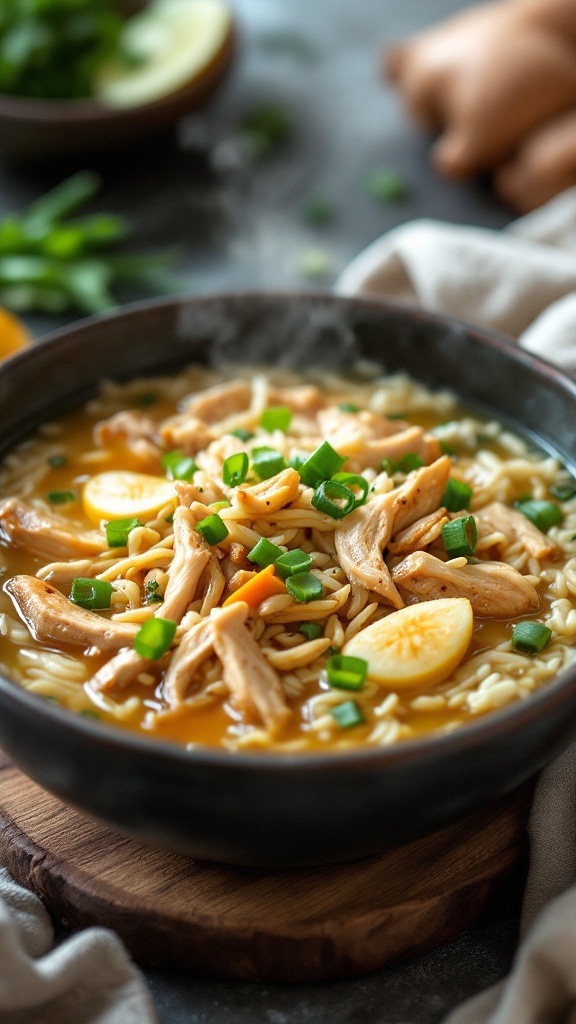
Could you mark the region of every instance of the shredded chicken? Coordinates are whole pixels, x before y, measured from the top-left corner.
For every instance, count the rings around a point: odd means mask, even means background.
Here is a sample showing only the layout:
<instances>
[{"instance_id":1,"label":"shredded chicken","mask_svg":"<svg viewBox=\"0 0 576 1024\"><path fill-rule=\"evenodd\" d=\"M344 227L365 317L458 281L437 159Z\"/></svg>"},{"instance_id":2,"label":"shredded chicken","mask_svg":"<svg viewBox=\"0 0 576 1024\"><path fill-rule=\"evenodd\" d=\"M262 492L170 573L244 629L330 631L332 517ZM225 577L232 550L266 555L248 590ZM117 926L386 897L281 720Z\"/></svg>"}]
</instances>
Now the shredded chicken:
<instances>
[{"instance_id":1,"label":"shredded chicken","mask_svg":"<svg viewBox=\"0 0 576 1024\"><path fill-rule=\"evenodd\" d=\"M186 414L179 414L165 419L161 425L160 432L162 443L165 448L179 451L188 456L192 456L205 449L215 438L214 433L208 429L204 422L196 417Z\"/></svg>"},{"instance_id":2,"label":"shredded chicken","mask_svg":"<svg viewBox=\"0 0 576 1024\"><path fill-rule=\"evenodd\" d=\"M557 551L557 545L542 532L524 515L518 510L511 508L500 502L496 501L486 506L474 514L480 525L485 527L491 532L498 532L504 534L509 542L520 541L528 553L539 560L554 555Z\"/></svg>"},{"instance_id":3,"label":"shredded chicken","mask_svg":"<svg viewBox=\"0 0 576 1024\"><path fill-rule=\"evenodd\" d=\"M30 553L46 559L70 559L96 555L108 549L104 534L98 531L89 531L73 527L69 521L50 513L42 511L20 499L12 497L0 503L0 537L8 541L13 545L26 548Z\"/></svg>"},{"instance_id":4,"label":"shredded chicken","mask_svg":"<svg viewBox=\"0 0 576 1024\"><path fill-rule=\"evenodd\" d=\"M292 713L286 702L279 675L262 654L262 650L245 625L249 607L243 602L239 601L225 608L214 609L211 614L214 637L214 648L222 664L224 682L234 696L235 704L244 716L262 721L267 728L276 731L289 719Z\"/></svg>"},{"instance_id":5,"label":"shredded chicken","mask_svg":"<svg viewBox=\"0 0 576 1024\"><path fill-rule=\"evenodd\" d=\"M384 457L397 461L410 452L419 455L426 465L439 458L441 451L438 440L419 426L413 426L383 417L371 412L347 413L334 406L318 414L318 421L323 435L335 450L346 456L360 469L379 467Z\"/></svg>"},{"instance_id":6,"label":"shredded chicken","mask_svg":"<svg viewBox=\"0 0 576 1024\"><path fill-rule=\"evenodd\" d=\"M123 689L137 680L141 673L157 670L159 665L158 661L151 661L142 657L133 649L127 649L121 651L100 668L88 682L91 688L101 692L109 692L116 689Z\"/></svg>"},{"instance_id":7,"label":"shredded chicken","mask_svg":"<svg viewBox=\"0 0 576 1024\"><path fill-rule=\"evenodd\" d=\"M194 396L187 402L185 412L187 416L195 417L207 424L217 423L232 415L248 409L252 399L252 389L248 381L232 381L211 387Z\"/></svg>"},{"instance_id":8,"label":"shredded chicken","mask_svg":"<svg viewBox=\"0 0 576 1024\"><path fill-rule=\"evenodd\" d=\"M443 456L430 466L424 467L411 473L401 487L383 495L374 497L365 505L359 507L339 522L335 532L335 543L339 561L349 580L381 595L387 602L397 608L402 607L404 603L383 560L383 551L388 545L391 537L437 509L445 489L451 465L449 457Z\"/></svg>"},{"instance_id":9,"label":"shredded chicken","mask_svg":"<svg viewBox=\"0 0 576 1024\"><path fill-rule=\"evenodd\" d=\"M201 582L203 585L203 590L202 599L210 608L216 605L221 597L226 585L226 580L220 564L220 561L216 552L212 551L210 555L207 569L205 569Z\"/></svg>"},{"instance_id":10,"label":"shredded chicken","mask_svg":"<svg viewBox=\"0 0 576 1024\"><path fill-rule=\"evenodd\" d=\"M413 551L423 549L432 543L441 535L443 527L449 520L445 507L441 507L434 512L419 519L410 526L396 533L390 540L388 544L388 551L396 555L408 554Z\"/></svg>"},{"instance_id":11,"label":"shredded chicken","mask_svg":"<svg viewBox=\"0 0 576 1024\"><path fill-rule=\"evenodd\" d=\"M129 444L138 441L145 440L149 442L157 442L157 426L151 418L142 413L135 410L124 410L96 424L94 428L94 442L101 447L105 447L117 439Z\"/></svg>"},{"instance_id":12,"label":"shredded chicken","mask_svg":"<svg viewBox=\"0 0 576 1024\"><path fill-rule=\"evenodd\" d=\"M271 388L268 395L268 401L272 404L279 404L287 407L297 414L307 417L313 417L327 405L327 399L315 385L297 385L283 388Z\"/></svg>"},{"instance_id":13,"label":"shredded chicken","mask_svg":"<svg viewBox=\"0 0 576 1024\"><path fill-rule=\"evenodd\" d=\"M505 563L491 562L468 564L459 568L452 567L427 552L416 552L409 555L392 570L392 578L402 593L425 601L442 598L461 597L469 598L475 615L498 618L513 618L536 610L539 605L538 595L533 585L511 566Z\"/></svg>"},{"instance_id":14,"label":"shredded chicken","mask_svg":"<svg viewBox=\"0 0 576 1024\"><path fill-rule=\"evenodd\" d=\"M239 486L232 492L234 503L243 507L256 518L277 512L298 498L300 483L300 477L296 470L291 468L286 468L276 475L257 484L245 487Z\"/></svg>"},{"instance_id":15,"label":"shredded chicken","mask_svg":"<svg viewBox=\"0 0 576 1024\"><path fill-rule=\"evenodd\" d=\"M140 626L134 623L116 622L74 604L46 582L33 577L22 575L11 578L6 584L5 588L32 634L40 643L69 644L87 649L93 647L103 651L116 651L132 644Z\"/></svg>"},{"instance_id":16,"label":"shredded chicken","mask_svg":"<svg viewBox=\"0 0 576 1024\"><path fill-rule=\"evenodd\" d=\"M158 617L180 622L188 605L194 600L197 586L201 576L210 559L211 550L199 532L194 529L197 521L192 511L180 505L174 512L174 557L169 570L169 577L164 596L164 601L157 613Z\"/></svg>"},{"instance_id":17,"label":"shredded chicken","mask_svg":"<svg viewBox=\"0 0 576 1024\"><path fill-rule=\"evenodd\" d=\"M175 707L183 701L194 681L194 677L201 663L214 652L214 636L211 618L204 618L190 627L183 636L181 642L172 657L163 681L163 694L167 702L171 707Z\"/></svg>"}]
</instances>

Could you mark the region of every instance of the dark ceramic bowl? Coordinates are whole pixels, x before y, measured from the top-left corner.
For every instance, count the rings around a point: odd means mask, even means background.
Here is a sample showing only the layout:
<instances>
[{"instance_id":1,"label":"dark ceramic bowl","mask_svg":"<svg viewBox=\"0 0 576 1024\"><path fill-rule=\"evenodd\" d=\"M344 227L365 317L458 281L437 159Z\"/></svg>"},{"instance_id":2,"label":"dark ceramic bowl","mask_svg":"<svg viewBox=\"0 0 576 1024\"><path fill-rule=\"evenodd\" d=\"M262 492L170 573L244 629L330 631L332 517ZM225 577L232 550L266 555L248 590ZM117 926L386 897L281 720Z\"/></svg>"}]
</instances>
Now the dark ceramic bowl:
<instances>
[{"instance_id":1,"label":"dark ceramic bowl","mask_svg":"<svg viewBox=\"0 0 576 1024\"><path fill-rule=\"evenodd\" d=\"M174 745L150 741L69 713L24 691L8 678L0 678L0 746L25 773L66 802L121 831L157 845L184 851L197 857L244 864L281 865L311 864L361 857L430 832L514 789L560 752L576 734L576 666L531 697L451 734L389 748L328 755L235 754L206 749L189 752ZM112 367L117 380L173 369L189 361L249 361L304 368L315 362L344 372L359 355L375 360L389 372L404 370L431 386L455 388L468 405L493 414L531 436L573 468L576 449L576 386L555 369L513 348L503 340L449 319L370 301L320 296L244 295L155 302L70 327L0 367L0 456L40 422L87 398Z\"/></svg>"},{"instance_id":2,"label":"dark ceramic bowl","mask_svg":"<svg viewBox=\"0 0 576 1024\"><path fill-rule=\"evenodd\" d=\"M170 129L180 118L204 105L221 84L231 66L236 48L236 32L232 30L225 44L213 60L198 77L178 91L158 100L123 109L113 108L93 100L56 100L30 99L0 93L0 152L7 158L25 161L38 157L53 158L75 155L86 155L99 151L128 147Z\"/></svg>"}]
</instances>

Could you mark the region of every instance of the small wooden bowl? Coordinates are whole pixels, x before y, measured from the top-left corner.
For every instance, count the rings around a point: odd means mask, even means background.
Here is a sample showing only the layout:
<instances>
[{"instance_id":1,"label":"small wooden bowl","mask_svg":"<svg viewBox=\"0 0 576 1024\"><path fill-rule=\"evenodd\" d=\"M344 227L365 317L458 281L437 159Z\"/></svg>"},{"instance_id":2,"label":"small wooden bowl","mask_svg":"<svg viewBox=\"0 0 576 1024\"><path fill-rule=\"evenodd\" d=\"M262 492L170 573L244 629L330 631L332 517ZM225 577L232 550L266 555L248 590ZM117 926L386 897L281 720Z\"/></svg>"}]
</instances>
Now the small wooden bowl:
<instances>
[{"instance_id":1,"label":"small wooden bowl","mask_svg":"<svg viewBox=\"0 0 576 1024\"><path fill-rule=\"evenodd\" d=\"M40 157L46 158L87 153L132 145L172 127L183 115L202 106L221 84L231 65L236 49L237 36L233 26L225 44L201 74L180 90L156 101L124 109L112 108L94 100L43 100L0 94L0 152L5 157L22 160Z\"/></svg>"}]
</instances>

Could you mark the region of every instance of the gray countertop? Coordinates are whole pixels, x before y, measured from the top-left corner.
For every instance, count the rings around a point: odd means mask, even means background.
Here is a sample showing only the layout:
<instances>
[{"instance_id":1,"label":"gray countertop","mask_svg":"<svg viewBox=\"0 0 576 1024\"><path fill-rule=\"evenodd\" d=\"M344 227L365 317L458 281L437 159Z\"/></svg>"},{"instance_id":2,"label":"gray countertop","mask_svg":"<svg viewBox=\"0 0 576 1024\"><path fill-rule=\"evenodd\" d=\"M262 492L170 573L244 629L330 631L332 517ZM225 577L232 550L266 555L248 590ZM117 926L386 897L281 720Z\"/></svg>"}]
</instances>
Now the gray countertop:
<instances>
[{"instance_id":1,"label":"gray countertop","mask_svg":"<svg viewBox=\"0 0 576 1024\"><path fill-rule=\"evenodd\" d=\"M385 39L401 37L465 5L454 0L247 0L233 0L240 29L240 54L226 85L207 109L182 121L177 136L163 139L139 150L90 161L103 174L104 186L96 207L124 213L134 225L132 248L144 252L175 243L182 248L182 277L192 293L247 288L329 287L350 259L377 236L406 220L425 216L495 228L506 225L512 214L491 195L488 182L457 185L441 180L428 165L428 141L407 123L395 94L379 80L381 50ZM457 1002L501 977L509 968L516 938L517 911L509 906L476 930L417 960L348 982L299 986L239 984L210 981L163 970L146 970L162 1024L305 1024L364 1024L436 1024ZM295 127L291 139L257 164L245 163L238 128L247 112L264 101L289 110ZM0 164L0 212L19 207L77 168L67 165L18 167ZM366 188L366 178L376 167L396 171L408 187L405 199L395 202L375 201ZM312 196L324 196L334 204L334 220L322 227L309 224L303 210ZM311 279L301 271L313 250L325 273ZM37 317L29 320L37 335L58 325L58 321Z\"/></svg>"}]
</instances>

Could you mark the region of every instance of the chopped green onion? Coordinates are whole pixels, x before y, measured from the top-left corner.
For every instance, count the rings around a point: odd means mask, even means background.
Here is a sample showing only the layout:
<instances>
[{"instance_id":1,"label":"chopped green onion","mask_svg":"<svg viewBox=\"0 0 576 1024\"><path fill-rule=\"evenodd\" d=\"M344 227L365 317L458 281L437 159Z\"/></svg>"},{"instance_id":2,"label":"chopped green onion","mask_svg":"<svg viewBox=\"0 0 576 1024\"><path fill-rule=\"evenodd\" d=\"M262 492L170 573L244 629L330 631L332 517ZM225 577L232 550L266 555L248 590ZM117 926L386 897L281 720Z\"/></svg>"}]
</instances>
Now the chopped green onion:
<instances>
[{"instance_id":1,"label":"chopped green onion","mask_svg":"<svg viewBox=\"0 0 576 1024\"><path fill-rule=\"evenodd\" d=\"M253 549L247 555L248 560L256 562L262 569L275 562L277 558L281 557L285 553L283 549L274 544L266 538L262 537L257 543Z\"/></svg>"},{"instance_id":2,"label":"chopped green onion","mask_svg":"<svg viewBox=\"0 0 576 1024\"><path fill-rule=\"evenodd\" d=\"M369 663L363 659L348 655L335 654L328 659L326 667L328 684L332 687L336 688L356 691L362 689L366 678Z\"/></svg>"},{"instance_id":3,"label":"chopped green onion","mask_svg":"<svg viewBox=\"0 0 576 1024\"><path fill-rule=\"evenodd\" d=\"M296 454L289 459L288 465L299 473L306 460L306 457L301 455Z\"/></svg>"},{"instance_id":4,"label":"chopped green onion","mask_svg":"<svg viewBox=\"0 0 576 1024\"><path fill-rule=\"evenodd\" d=\"M155 660L161 657L169 648L175 636L177 625L173 620L154 617L144 622L134 639L134 648L141 657L151 660Z\"/></svg>"},{"instance_id":5,"label":"chopped green onion","mask_svg":"<svg viewBox=\"0 0 576 1024\"><path fill-rule=\"evenodd\" d=\"M450 512L455 512L468 509L473 492L472 487L465 483L456 479L449 477L443 496L440 503Z\"/></svg>"},{"instance_id":6,"label":"chopped green onion","mask_svg":"<svg viewBox=\"0 0 576 1024\"><path fill-rule=\"evenodd\" d=\"M356 413L360 412L360 407L353 403L349 402L343 402L338 404L338 410L348 413Z\"/></svg>"},{"instance_id":7,"label":"chopped green onion","mask_svg":"<svg viewBox=\"0 0 576 1024\"><path fill-rule=\"evenodd\" d=\"M365 722L365 719L355 700L349 700L330 708L330 714L342 728L350 728Z\"/></svg>"},{"instance_id":8,"label":"chopped green onion","mask_svg":"<svg viewBox=\"0 0 576 1024\"><path fill-rule=\"evenodd\" d=\"M322 226L332 221L335 216L335 207L333 203L329 198L322 196L313 196L308 199L304 209L304 215L308 222L316 226Z\"/></svg>"},{"instance_id":9,"label":"chopped green onion","mask_svg":"<svg viewBox=\"0 0 576 1024\"><path fill-rule=\"evenodd\" d=\"M327 441L323 441L310 455L304 462L299 471L301 479L307 486L316 487L322 482L331 479L334 474L340 471L347 460L346 456L339 455Z\"/></svg>"},{"instance_id":10,"label":"chopped green onion","mask_svg":"<svg viewBox=\"0 0 576 1024\"><path fill-rule=\"evenodd\" d=\"M422 467L424 464L424 460L415 452L409 452L400 459L398 463L398 467L401 472L405 474Z\"/></svg>"},{"instance_id":11,"label":"chopped green onion","mask_svg":"<svg viewBox=\"0 0 576 1024\"><path fill-rule=\"evenodd\" d=\"M126 546L130 532L143 524L136 518L122 518L124 519L113 520L106 523L106 530L107 542L109 547L122 547Z\"/></svg>"},{"instance_id":12,"label":"chopped green onion","mask_svg":"<svg viewBox=\"0 0 576 1024\"><path fill-rule=\"evenodd\" d=\"M156 403L158 399L158 395L154 392L145 392L138 396L137 402L138 406L142 408L150 407Z\"/></svg>"},{"instance_id":13,"label":"chopped green onion","mask_svg":"<svg viewBox=\"0 0 576 1024\"><path fill-rule=\"evenodd\" d=\"M563 514L560 509L555 503L544 500L532 499L516 501L514 506L521 512L539 529L545 533L553 526L560 524L563 520Z\"/></svg>"},{"instance_id":14,"label":"chopped green onion","mask_svg":"<svg viewBox=\"0 0 576 1024\"><path fill-rule=\"evenodd\" d=\"M395 413L388 413L386 418L389 420L396 421L405 420L405 413L401 412L397 412Z\"/></svg>"},{"instance_id":15,"label":"chopped green onion","mask_svg":"<svg viewBox=\"0 0 576 1024\"><path fill-rule=\"evenodd\" d=\"M144 585L145 597L145 601L147 605L164 601L163 600L163 596L158 593L159 589L159 582L155 579L151 579Z\"/></svg>"},{"instance_id":16,"label":"chopped green onion","mask_svg":"<svg viewBox=\"0 0 576 1024\"><path fill-rule=\"evenodd\" d=\"M408 194L408 188L406 183L399 173L394 170L385 168L376 168L369 175L366 182L366 187L369 194L373 199L381 202L390 203L404 200Z\"/></svg>"},{"instance_id":17,"label":"chopped green onion","mask_svg":"<svg viewBox=\"0 0 576 1024\"><path fill-rule=\"evenodd\" d=\"M216 513L206 517L198 522L195 528L204 538L209 545L214 545L219 543L227 537L229 532L225 524L219 515Z\"/></svg>"},{"instance_id":18,"label":"chopped green onion","mask_svg":"<svg viewBox=\"0 0 576 1024\"><path fill-rule=\"evenodd\" d=\"M446 552L453 558L463 556L469 557L473 555L477 540L477 531L476 522L474 516L466 516L451 521L445 524L442 529L442 536Z\"/></svg>"},{"instance_id":19,"label":"chopped green onion","mask_svg":"<svg viewBox=\"0 0 576 1024\"><path fill-rule=\"evenodd\" d=\"M74 603L82 607L90 610L101 609L106 609L110 607L111 596L114 589L111 584L105 581L96 579L78 577L73 580L69 596L69 599Z\"/></svg>"},{"instance_id":20,"label":"chopped green onion","mask_svg":"<svg viewBox=\"0 0 576 1024\"><path fill-rule=\"evenodd\" d=\"M355 474L343 472L335 474L332 478L332 481L343 484L354 493L354 488L360 488L360 495L355 494L357 507L365 503L369 490L369 484L365 477Z\"/></svg>"},{"instance_id":21,"label":"chopped green onion","mask_svg":"<svg viewBox=\"0 0 576 1024\"><path fill-rule=\"evenodd\" d=\"M551 629L540 623L533 621L524 620L514 626L511 640L513 648L523 653L531 654L535 654L541 651L548 643L551 637L552 633Z\"/></svg>"},{"instance_id":22,"label":"chopped green onion","mask_svg":"<svg viewBox=\"0 0 576 1024\"><path fill-rule=\"evenodd\" d=\"M282 406L271 406L263 411L260 421L261 427L268 432L279 430L283 432L287 431L292 419L292 411L288 407Z\"/></svg>"},{"instance_id":23,"label":"chopped green onion","mask_svg":"<svg viewBox=\"0 0 576 1024\"><path fill-rule=\"evenodd\" d=\"M237 428L229 432L243 442L245 442L253 438L254 434L250 430L243 428Z\"/></svg>"},{"instance_id":24,"label":"chopped green onion","mask_svg":"<svg viewBox=\"0 0 576 1024\"><path fill-rule=\"evenodd\" d=\"M393 476L397 472L399 467L395 461L387 456L381 460L380 470L386 472L388 476Z\"/></svg>"},{"instance_id":25,"label":"chopped green onion","mask_svg":"<svg viewBox=\"0 0 576 1024\"><path fill-rule=\"evenodd\" d=\"M198 469L198 467L193 458L184 456L180 451L170 451L163 454L161 458L161 463L166 472L168 479L189 481Z\"/></svg>"},{"instance_id":26,"label":"chopped green onion","mask_svg":"<svg viewBox=\"0 0 576 1024\"><path fill-rule=\"evenodd\" d=\"M281 453L275 449L264 446L253 449L252 453L252 463L254 471L260 480L264 480L276 475L286 468L286 461Z\"/></svg>"},{"instance_id":27,"label":"chopped green onion","mask_svg":"<svg viewBox=\"0 0 576 1024\"><path fill-rule=\"evenodd\" d=\"M333 480L325 480L317 487L311 500L311 504L319 511L335 519L341 519L353 511L357 503L355 494L346 486Z\"/></svg>"},{"instance_id":28,"label":"chopped green onion","mask_svg":"<svg viewBox=\"0 0 576 1024\"><path fill-rule=\"evenodd\" d=\"M226 459L223 464L222 475L223 481L227 486L234 487L239 485L245 481L248 472L249 464L248 455L244 452L233 454Z\"/></svg>"},{"instance_id":29,"label":"chopped green onion","mask_svg":"<svg viewBox=\"0 0 576 1024\"><path fill-rule=\"evenodd\" d=\"M47 500L52 504L64 504L78 500L76 492L62 490L64 491L52 491L47 494Z\"/></svg>"},{"instance_id":30,"label":"chopped green onion","mask_svg":"<svg viewBox=\"0 0 576 1024\"><path fill-rule=\"evenodd\" d=\"M174 513L172 513L165 517L165 522L171 524L174 522Z\"/></svg>"},{"instance_id":31,"label":"chopped green onion","mask_svg":"<svg viewBox=\"0 0 576 1024\"><path fill-rule=\"evenodd\" d=\"M277 574L284 580L293 575L306 572L312 564L312 559L311 555L299 549L294 549L283 553L275 560L274 565Z\"/></svg>"},{"instance_id":32,"label":"chopped green onion","mask_svg":"<svg viewBox=\"0 0 576 1024\"><path fill-rule=\"evenodd\" d=\"M308 641L319 639L323 633L323 627L321 623L315 622L302 622L299 628L298 632L304 635Z\"/></svg>"},{"instance_id":33,"label":"chopped green onion","mask_svg":"<svg viewBox=\"0 0 576 1024\"><path fill-rule=\"evenodd\" d=\"M57 454L48 458L48 463L51 467L56 468L62 468L68 465L68 460L66 456L61 454Z\"/></svg>"},{"instance_id":34,"label":"chopped green onion","mask_svg":"<svg viewBox=\"0 0 576 1024\"><path fill-rule=\"evenodd\" d=\"M453 456L455 454L455 450L453 446L442 440L438 443L440 444L440 449L442 453L449 456Z\"/></svg>"},{"instance_id":35,"label":"chopped green onion","mask_svg":"<svg viewBox=\"0 0 576 1024\"><path fill-rule=\"evenodd\" d=\"M576 495L576 487L572 484L565 485L551 486L549 489L551 494L560 501L568 501Z\"/></svg>"},{"instance_id":36,"label":"chopped green onion","mask_svg":"<svg viewBox=\"0 0 576 1024\"><path fill-rule=\"evenodd\" d=\"M222 499L222 500L214 502L210 505L211 509L215 512L219 512L221 509L230 507L231 505L230 501L226 499Z\"/></svg>"},{"instance_id":37,"label":"chopped green onion","mask_svg":"<svg viewBox=\"0 0 576 1024\"><path fill-rule=\"evenodd\" d=\"M297 602L303 603L323 598L324 589L322 584L318 578L309 572L300 572L286 578L286 587L289 593L294 597Z\"/></svg>"}]
</instances>

